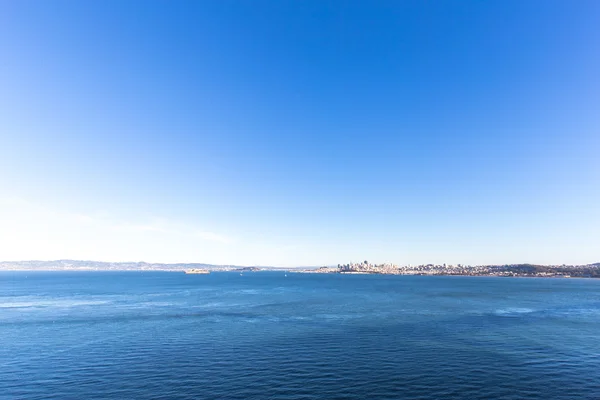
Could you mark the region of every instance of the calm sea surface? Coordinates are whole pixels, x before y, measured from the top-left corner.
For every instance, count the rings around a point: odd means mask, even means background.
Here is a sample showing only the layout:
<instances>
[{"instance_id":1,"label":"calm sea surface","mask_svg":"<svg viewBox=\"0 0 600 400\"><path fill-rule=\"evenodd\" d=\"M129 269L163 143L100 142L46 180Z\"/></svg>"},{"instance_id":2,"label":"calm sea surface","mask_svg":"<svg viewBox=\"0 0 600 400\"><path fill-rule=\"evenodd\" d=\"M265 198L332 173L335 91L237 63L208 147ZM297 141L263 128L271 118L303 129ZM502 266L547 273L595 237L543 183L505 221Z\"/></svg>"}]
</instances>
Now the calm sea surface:
<instances>
[{"instance_id":1,"label":"calm sea surface","mask_svg":"<svg viewBox=\"0 0 600 400\"><path fill-rule=\"evenodd\" d=\"M151 272L0 272L0 399L286 399L600 399L600 280L574 279L549 279L287 274L270 272L197 275Z\"/></svg>"}]
</instances>

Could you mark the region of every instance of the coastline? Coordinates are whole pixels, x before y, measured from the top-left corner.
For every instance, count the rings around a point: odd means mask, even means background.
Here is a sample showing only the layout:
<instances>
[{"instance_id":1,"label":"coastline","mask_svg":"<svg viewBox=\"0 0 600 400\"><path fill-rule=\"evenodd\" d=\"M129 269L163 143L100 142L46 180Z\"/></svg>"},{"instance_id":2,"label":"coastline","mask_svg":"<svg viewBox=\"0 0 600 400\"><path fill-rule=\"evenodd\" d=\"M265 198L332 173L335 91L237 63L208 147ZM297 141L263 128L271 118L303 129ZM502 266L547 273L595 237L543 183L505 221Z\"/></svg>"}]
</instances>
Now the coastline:
<instances>
[{"instance_id":1,"label":"coastline","mask_svg":"<svg viewBox=\"0 0 600 400\"><path fill-rule=\"evenodd\" d=\"M271 272L280 273L320 275L363 276L410 277L451 277L462 278L466 277L477 278L489 278L508 279L512 278L527 279L532 279L583 280L600 280L598 276L561 276L557 275L553 276L523 275L495 275L491 274L487 275L479 274L422 274L418 273L410 274L406 273L402 274L378 273L358 272L342 273L336 272L326 273L311 271L298 271L293 269L285 270L272 270L264 269L259 271L252 271L267 273ZM116 269L112 270L80 269L0 269L0 274L19 273L103 273L126 273L130 274L143 273L169 273L180 274L186 272L182 270L150 269L146 270L120 270ZM210 273L192 274L185 275L205 275L225 273L237 273L240 271L232 270L211 270Z\"/></svg>"},{"instance_id":2,"label":"coastline","mask_svg":"<svg viewBox=\"0 0 600 400\"><path fill-rule=\"evenodd\" d=\"M572 279L576 278L591 279L600 278L600 263L581 265L547 265L525 264L486 265L441 264L399 265L389 263L381 264L373 264L366 261L359 263L339 264L335 266L311 267L293 267L283 268L271 266L251 266L217 265L195 263L181 264L168 264L137 262L103 262L76 260L57 260L55 261L8 261L0 262L0 272L115 272L169 272L184 273L189 275L225 272L268 272L352 275L436 276L461 276L482 277L555 278Z\"/></svg>"}]
</instances>

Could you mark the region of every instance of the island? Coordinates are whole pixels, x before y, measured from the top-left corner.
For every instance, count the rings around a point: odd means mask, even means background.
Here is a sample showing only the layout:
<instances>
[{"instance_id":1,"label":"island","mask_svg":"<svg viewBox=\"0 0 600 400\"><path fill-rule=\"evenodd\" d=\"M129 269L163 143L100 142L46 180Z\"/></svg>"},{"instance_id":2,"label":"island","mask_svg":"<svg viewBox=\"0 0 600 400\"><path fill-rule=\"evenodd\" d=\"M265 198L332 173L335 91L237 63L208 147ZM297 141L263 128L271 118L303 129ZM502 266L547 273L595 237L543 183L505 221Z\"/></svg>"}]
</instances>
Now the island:
<instances>
[{"instance_id":1,"label":"island","mask_svg":"<svg viewBox=\"0 0 600 400\"><path fill-rule=\"evenodd\" d=\"M186 275L187 274L210 274L210 271L206 269L189 269L184 271Z\"/></svg>"}]
</instances>

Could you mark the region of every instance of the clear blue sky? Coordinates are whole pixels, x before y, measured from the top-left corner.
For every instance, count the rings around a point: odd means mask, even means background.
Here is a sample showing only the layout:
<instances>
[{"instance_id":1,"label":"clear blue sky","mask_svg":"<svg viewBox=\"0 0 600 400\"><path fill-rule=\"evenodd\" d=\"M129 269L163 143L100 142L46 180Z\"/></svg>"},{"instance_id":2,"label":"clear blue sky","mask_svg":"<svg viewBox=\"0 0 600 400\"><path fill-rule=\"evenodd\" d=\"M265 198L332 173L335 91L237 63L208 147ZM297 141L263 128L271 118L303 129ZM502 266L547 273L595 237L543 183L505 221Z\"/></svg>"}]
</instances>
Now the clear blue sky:
<instances>
[{"instance_id":1,"label":"clear blue sky","mask_svg":"<svg viewBox=\"0 0 600 400\"><path fill-rule=\"evenodd\" d=\"M600 1L234 1L8 1L0 3L0 219L0 260L71 258L168 262L186 261L270 265L321 265L363 260L400 263L585 263L600 260Z\"/></svg>"}]
</instances>

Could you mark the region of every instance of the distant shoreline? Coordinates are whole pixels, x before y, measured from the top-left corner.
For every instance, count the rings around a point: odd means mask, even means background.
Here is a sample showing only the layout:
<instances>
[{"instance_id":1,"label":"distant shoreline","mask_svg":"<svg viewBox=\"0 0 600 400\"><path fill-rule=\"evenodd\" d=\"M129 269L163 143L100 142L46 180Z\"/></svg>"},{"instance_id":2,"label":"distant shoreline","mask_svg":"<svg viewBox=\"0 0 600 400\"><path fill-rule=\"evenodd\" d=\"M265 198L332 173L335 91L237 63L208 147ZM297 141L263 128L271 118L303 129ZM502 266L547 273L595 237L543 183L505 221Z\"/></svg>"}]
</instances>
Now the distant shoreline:
<instances>
[{"instance_id":1,"label":"distant shoreline","mask_svg":"<svg viewBox=\"0 0 600 400\"><path fill-rule=\"evenodd\" d=\"M581 265L547 265L525 264L486 265L457 265L437 264L407 265L401 266L389 263L383 264L373 264L366 261L359 263L339 264L335 266L313 267L297 267L285 268L269 266L253 266L219 265L200 263L180 263L172 264L137 262L107 262L80 260L62 260L46 261L32 260L30 261L6 261L0 262L0 271L37 271L54 272L58 271L75 272L79 271L114 272L171 272L184 273L185 271L238 272L274 271L296 273L352 275L356 274L426 276L486 276L509 277L564 278L600 278L600 263Z\"/></svg>"}]
</instances>

